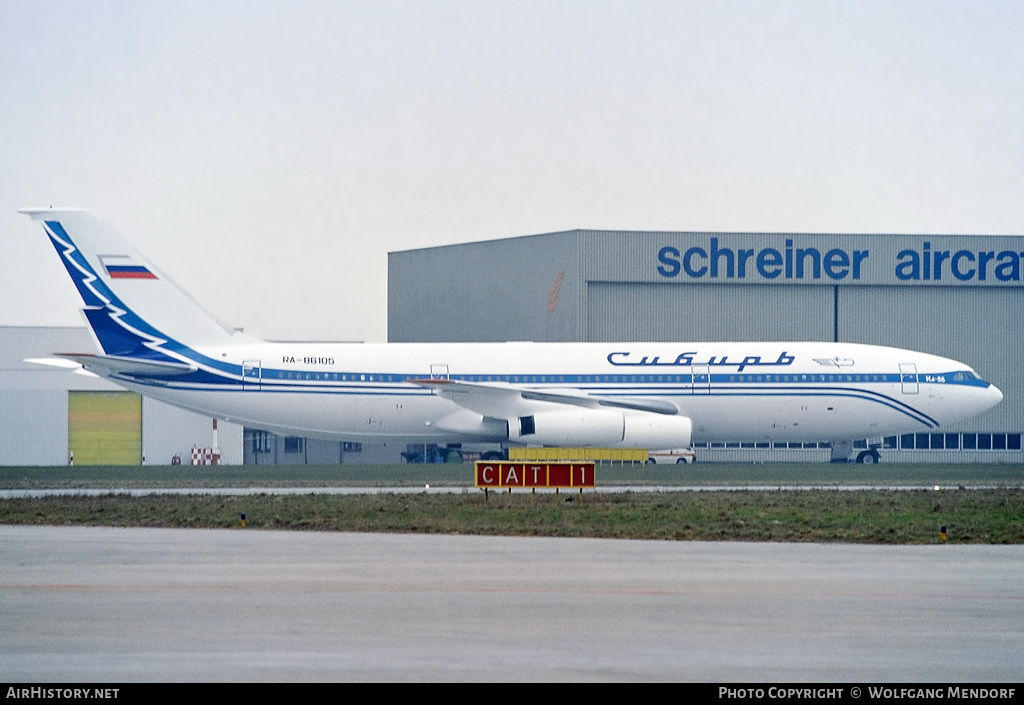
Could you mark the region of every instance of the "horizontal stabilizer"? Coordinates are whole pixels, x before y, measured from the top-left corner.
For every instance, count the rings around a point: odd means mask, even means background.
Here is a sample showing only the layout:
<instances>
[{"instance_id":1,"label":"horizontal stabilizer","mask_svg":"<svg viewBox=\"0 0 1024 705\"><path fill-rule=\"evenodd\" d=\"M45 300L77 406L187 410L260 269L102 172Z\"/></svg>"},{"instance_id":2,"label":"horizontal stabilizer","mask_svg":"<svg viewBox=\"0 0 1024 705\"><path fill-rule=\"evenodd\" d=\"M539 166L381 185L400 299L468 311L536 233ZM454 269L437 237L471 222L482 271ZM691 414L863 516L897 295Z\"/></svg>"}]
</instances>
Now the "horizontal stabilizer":
<instances>
[{"instance_id":1,"label":"horizontal stabilizer","mask_svg":"<svg viewBox=\"0 0 1024 705\"><path fill-rule=\"evenodd\" d=\"M173 375L183 375L194 371L198 368L189 364L160 361L153 361L136 358L129 358L114 356L83 353L57 353L57 357L75 361L87 369L103 376L108 376L112 374L122 374L136 376L158 375L162 376Z\"/></svg>"}]
</instances>

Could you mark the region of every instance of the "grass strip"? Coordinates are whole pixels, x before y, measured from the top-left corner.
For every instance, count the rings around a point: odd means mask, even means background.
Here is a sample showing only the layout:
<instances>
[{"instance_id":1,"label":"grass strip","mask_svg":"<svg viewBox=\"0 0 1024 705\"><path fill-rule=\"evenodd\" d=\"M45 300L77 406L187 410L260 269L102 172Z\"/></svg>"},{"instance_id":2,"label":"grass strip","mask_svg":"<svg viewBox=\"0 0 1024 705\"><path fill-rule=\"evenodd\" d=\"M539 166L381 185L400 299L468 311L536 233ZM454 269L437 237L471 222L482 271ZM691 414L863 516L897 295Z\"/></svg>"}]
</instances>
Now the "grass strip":
<instances>
[{"instance_id":1,"label":"grass strip","mask_svg":"<svg viewBox=\"0 0 1024 705\"><path fill-rule=\"evenodd\" d=\"M940 526L947 526L950 543L987 544L1024 543L1024 490L1010 488L977 490L852 490L652 492L605 494L564 494L491 493L488 499L476 489L463 494L285 495L214 496L186 495L127 496L121 494L0 500L0 524L223 528L240 528L239 516L245 513L249 529L422 533L683 540L864 543L869 544L941 544Z\"/></svg>"},{"instance_id":2,"label":"grass strip","mask_svg":"<svg viewBox=\"0 0 1024 705\"><path fill-rule=\"evenodd\" d=\"M457 487L473 485L473 465L467 463L427 465L217 466L120 466L0 467L0 489L74 488L127 489L163 487L187 488L226 487L316 487L339 486L380 487ZM654 486L809 485L931 486L1024 486L1024 466L992 463L959 464L885 463L874 465L811 463L698 463L692 466L599 464L597 470L598 483L603 486L634 485Z\"/></svg>"}]
</instances>

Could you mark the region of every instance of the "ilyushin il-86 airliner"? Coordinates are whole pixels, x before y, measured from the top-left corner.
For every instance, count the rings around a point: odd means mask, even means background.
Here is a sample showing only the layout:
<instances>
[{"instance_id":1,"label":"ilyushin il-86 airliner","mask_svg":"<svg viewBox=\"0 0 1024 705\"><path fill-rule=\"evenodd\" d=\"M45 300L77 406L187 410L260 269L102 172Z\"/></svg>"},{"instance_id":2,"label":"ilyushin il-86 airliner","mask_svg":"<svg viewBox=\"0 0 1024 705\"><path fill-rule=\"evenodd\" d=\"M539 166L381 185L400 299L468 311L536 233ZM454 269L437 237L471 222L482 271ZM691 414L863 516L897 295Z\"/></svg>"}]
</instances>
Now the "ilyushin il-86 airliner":
<instances>
[{"instance_id":1,"label":"ilyushin il-86 airliner","mask_svg":"<svg viewBox=\"0 0 1024 705\"><path fill-rule=\"evenodd\" d=\"M65 209L21 210L42 224L84 301L84 314L100 352L61 354L127 389L210 416L285 435L364 442L390 439L421 443L492 443L509 445L660 449L688 448L693 442L842 441L932 430L979 414L998 404L1003 394L963 363L929 354L862 344L824 342L536 343L485 343L377 344L264 342L222 324L90 211Z\"/></svg>"}]
</instances>

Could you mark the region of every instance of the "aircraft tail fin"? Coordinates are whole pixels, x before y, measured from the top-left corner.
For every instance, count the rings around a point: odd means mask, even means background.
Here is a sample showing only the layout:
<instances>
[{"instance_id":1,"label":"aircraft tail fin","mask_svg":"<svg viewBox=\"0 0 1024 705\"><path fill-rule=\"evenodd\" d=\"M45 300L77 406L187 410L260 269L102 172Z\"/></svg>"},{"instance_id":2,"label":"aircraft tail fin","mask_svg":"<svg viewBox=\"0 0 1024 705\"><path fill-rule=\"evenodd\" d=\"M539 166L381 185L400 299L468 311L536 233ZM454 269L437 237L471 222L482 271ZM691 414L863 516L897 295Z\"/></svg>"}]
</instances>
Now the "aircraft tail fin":
<instances>
[{"instance_id":1,"label":"aircraft tail fin","mask_svg":"<svg viewBox=\"0 0 1024 705\"><path fill-rule=\"evenodd\" d=\"M235 343L245 338L210 314L188 294L114 232L111 228L89 211L65 209L25 209L21 211L41 223L75 284L85 305L84 314L103 352L107 355L172 361L179 358L173 354L195 346Z\"/></svg>"}]
</instances>

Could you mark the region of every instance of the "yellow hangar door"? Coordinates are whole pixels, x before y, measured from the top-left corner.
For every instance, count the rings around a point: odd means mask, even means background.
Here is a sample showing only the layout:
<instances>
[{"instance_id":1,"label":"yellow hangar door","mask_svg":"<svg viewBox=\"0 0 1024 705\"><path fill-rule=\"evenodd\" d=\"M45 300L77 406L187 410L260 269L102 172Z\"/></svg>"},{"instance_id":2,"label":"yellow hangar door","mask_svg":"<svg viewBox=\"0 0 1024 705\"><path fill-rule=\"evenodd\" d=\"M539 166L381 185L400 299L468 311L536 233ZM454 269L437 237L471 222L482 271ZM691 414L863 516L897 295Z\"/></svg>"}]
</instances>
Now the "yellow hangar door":
<instances>
[{"instance_id":1,"label":"yellow hangar door","mask_svg":"<svg viewBox=\"0 0 1024 705\"><path fill-rule=\"evenodd\" d=\"M142 403L140 395L130 392L69 391L69 454L76 465L141 465L142 431Z\"/></svg>"}]
</instances>

